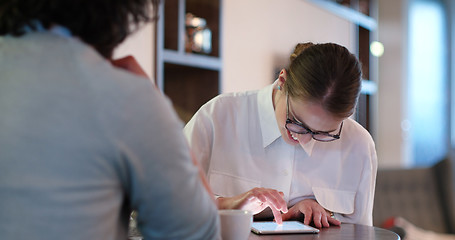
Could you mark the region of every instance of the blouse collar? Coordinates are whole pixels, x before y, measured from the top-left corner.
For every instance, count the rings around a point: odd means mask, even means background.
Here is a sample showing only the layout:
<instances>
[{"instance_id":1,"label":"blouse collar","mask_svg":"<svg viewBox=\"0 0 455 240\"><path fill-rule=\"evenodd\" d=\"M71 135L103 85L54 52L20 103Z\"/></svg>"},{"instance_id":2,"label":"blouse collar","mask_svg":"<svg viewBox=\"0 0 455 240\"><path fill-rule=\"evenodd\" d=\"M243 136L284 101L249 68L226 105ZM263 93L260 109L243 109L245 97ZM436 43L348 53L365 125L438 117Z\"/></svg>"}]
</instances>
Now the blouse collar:
<instances>
[{"instance_id":1,"label":"blouse collar","mask_svg":"<svg viewBox=\"0 0 455 240\"><path fill-rule=\"evenodd\" d=\"M265 148L272 143L281 136L281 132L279 130L274 110L272 96L274 88L278 82L278 79L274 83L260 90L257 95L259 120L261 129L263 147ZM312 138L308 143L303 146L303 148L308 155L311 155L315 142Z\"/></svg>"},{"instance_id":2,"label":"blouse collar","mask_svg":"<svg viewBox=\"0 0 455 240\"><path fill-rule=\"evenodd\" d=\"M258 104L258 111L259 119L262 135L263 147L265 148L281 136L281 134L278 128L278 124L276 118L272 100L273 88L275 86L276 82L275 83L264 88L259 91L257 96Z\"/></svg>"}]
</instances>

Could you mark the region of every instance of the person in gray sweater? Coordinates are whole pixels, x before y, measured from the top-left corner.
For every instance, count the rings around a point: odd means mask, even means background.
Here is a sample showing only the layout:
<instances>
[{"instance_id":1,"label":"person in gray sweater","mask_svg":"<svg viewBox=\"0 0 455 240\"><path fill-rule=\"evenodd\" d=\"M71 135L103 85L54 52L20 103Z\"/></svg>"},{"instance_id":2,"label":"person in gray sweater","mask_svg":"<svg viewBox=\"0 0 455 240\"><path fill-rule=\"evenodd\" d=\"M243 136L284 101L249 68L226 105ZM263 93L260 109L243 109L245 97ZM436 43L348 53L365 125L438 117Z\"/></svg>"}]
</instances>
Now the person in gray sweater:
<instances>
[{"instance_id":1,"label":"person in gray sweater","mask_svg":"<svg viewBox=\"0 0 455 240\"><path fill-rule=\"evenodd\" d=\"M219 220L215 203L197 165L192 159L182 131L183 124L173 111L170 102L148 78L130 72L142 72L131 57L117 61L111 59L113 49L140 25L156 18L149 10L157 8L157 1L133 0L62 1L58 0L1 0L0 8L0 239L127 239L128 222L131 211L136 210L138 227L144 239L219 239Z\"/></svg>"}]
</instances>

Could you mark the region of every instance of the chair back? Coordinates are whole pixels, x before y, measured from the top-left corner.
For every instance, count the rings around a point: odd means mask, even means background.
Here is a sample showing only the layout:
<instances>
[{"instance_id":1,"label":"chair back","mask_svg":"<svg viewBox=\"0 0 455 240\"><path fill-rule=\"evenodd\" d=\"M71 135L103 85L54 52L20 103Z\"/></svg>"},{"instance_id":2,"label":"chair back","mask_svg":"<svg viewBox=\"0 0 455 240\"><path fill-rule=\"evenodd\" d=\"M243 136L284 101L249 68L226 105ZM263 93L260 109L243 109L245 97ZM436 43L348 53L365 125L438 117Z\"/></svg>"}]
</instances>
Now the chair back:
<instances>
[{"instance_id":1,"label":"chair back","mask_svg":"<svg viewBox=\"0 0 455 240\"><path fill-rule=\"evenodd\" d=\"M453 192L453 183L451 163L449 158L441 161L432 167L422 168L398 169L379 169L377 176L375 196L373 212L373 224L380 227L385 221L391 217L402 217L421 228L438 232L447 233L455 233L455 214Z\"/></svg>"}]
</instances>

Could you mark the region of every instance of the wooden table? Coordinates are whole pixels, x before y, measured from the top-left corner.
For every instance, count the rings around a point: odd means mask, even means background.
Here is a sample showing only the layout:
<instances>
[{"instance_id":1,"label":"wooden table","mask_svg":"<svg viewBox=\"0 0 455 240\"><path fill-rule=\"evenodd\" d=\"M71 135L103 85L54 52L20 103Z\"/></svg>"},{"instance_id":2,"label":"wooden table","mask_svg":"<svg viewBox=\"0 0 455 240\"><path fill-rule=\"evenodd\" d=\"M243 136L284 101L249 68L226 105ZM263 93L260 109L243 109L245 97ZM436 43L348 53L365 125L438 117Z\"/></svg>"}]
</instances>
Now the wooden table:
<instances>
[{"instance_id":1,"label":"wooden table","mask_svg":"<svg viewBox=\"0 0 455 240\"><path fill-rule=\"evenodd\" d=\"M294 240L301 239L306 240L311 239L326 240L324 239L345 240L369 240L373 239L382 240L400 240L400 237L395 233L391 231L385 229L363 225L351 224L344 223L339 226L332 226L328 228L322 228L319 233L315 234L294 234L272 235L258 235L254 233L251 233L248 239L251 240Z\"/></svg>"}]
</instances>

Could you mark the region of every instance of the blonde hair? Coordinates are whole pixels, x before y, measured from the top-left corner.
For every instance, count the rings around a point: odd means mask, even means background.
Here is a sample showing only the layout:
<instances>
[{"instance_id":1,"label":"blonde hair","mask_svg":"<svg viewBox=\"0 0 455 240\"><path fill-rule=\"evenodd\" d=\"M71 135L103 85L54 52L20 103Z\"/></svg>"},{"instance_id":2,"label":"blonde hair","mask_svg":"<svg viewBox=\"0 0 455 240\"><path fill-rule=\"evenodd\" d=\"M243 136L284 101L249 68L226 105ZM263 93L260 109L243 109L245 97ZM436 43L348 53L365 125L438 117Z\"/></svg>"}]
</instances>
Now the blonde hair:
<instances>
[{"instance_id":1,"label":"blonde hair","mask_svg":"<svg viewBox=\"0 0 455 240\"><path fill-rule=\"evenodd\" d=\"M354 111L357 103L361 87L361 67L358 59L344 47L334 43L314 44L308 41L308 43L298 43L290 57L290 64L287 70L287 79L284 88L290 97L318 103L327 111L336 117L343 118L349 117Z\"/></svg>"}]
</instances>

